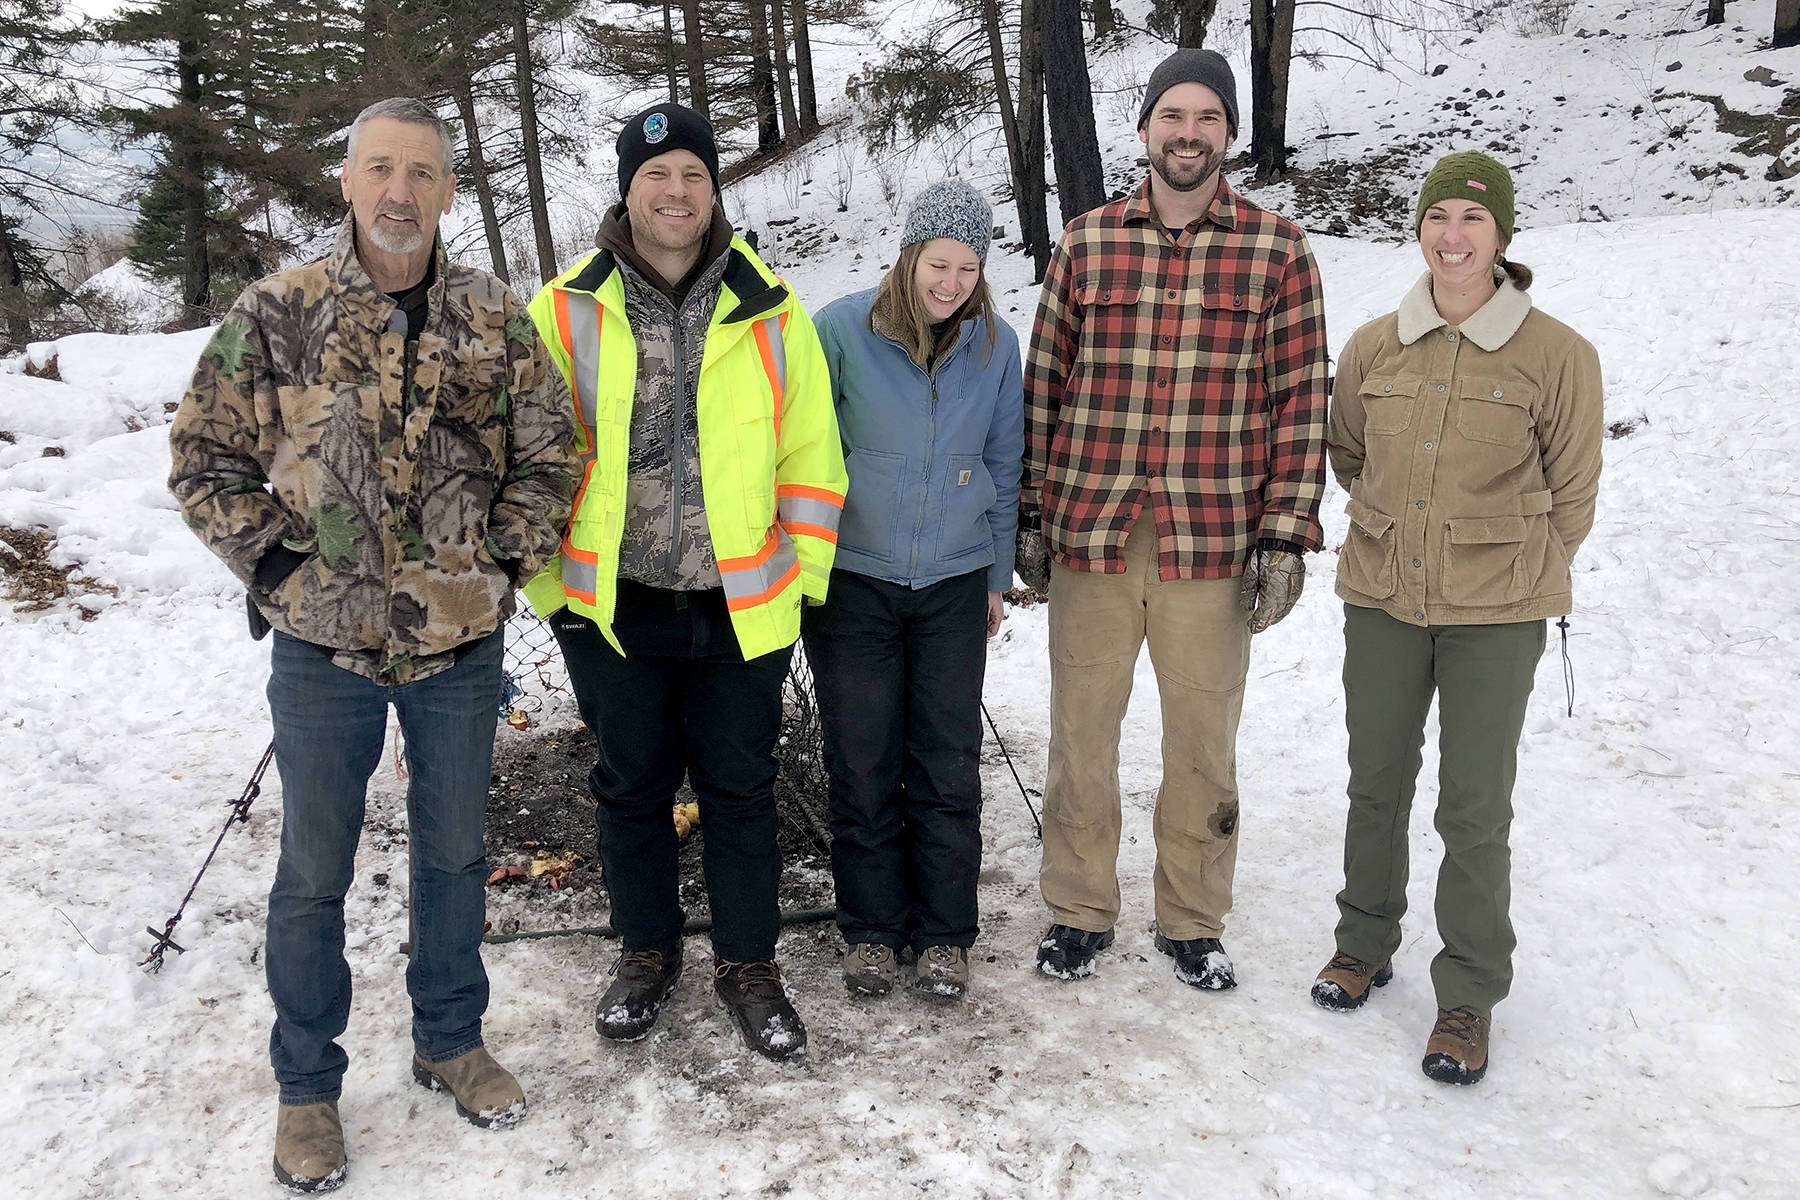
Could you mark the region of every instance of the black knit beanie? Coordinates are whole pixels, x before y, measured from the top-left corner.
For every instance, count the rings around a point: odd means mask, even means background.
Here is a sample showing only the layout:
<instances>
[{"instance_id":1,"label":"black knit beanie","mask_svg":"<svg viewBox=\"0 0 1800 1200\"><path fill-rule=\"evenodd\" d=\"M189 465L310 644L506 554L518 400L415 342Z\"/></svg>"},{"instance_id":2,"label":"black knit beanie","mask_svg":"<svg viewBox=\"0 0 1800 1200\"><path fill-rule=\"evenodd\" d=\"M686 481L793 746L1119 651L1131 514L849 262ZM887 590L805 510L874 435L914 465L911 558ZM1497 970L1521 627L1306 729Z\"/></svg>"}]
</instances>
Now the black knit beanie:
<instances>
[{"instance_id":1,"label":"black knit beanie","mask_svg":"<svg viewBox=\"0 0 1800 1200\"><path fill-rule=\"evenodd\" d=\"M625 195L636 172L650 159L673 150L685 149L696 155L708 170L715 192L719 190L718 152L713 129L709 122L697 112L680 104L666 102L652 107L631 118L618 135L616 146L619 158L619 182L621 198Z\"/></svg>"},{"instance_id":2,"label":"black knit beanie","mask_svg":"<svg viewBox=\"0 0 1800 1200\"><path fill-rule=\"evenodd\" d=\"M1137 126L1140 131L1144 128L1156 103L1167 90L1182 83L1193 82L1207 86L1219 96L1224 105L1230 134L1235 137L1239 126L1235 79L1228 61L1216 51L1184 47L1176 51L1161 62L1153 71L1148 82Z\"/></svg>"}]
</instances>

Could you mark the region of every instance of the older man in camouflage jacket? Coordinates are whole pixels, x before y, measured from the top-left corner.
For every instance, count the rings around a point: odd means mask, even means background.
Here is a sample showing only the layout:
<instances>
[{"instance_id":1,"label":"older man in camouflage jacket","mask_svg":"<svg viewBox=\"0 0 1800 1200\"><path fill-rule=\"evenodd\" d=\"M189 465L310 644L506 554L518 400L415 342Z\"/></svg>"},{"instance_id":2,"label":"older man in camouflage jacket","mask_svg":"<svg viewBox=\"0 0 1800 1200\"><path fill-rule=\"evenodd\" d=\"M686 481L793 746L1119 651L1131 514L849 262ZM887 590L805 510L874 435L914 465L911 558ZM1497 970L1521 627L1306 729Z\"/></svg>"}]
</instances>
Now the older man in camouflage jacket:
<instances>
[{"instance_id":1,"label":"older man in camouflage jacket","mask_svg":"<svg viewBox=\"0 0 1800 1200\"><path fill-rule=\"evenodd\" d=\"M253 632L275 631L269 692L285 821L267 921L266 974L276 1013L270 1052L280 1091L274 1167L277 1180L299 1191L327 1191L344 1179L346 1156L337 1103L348 1059L338 1042L352 1002L343 913L369 780L379 760L390 702L406 739L415 939L406 978L413 1008L414 1078L434 1090L449 1089L462 1116L481 1127L508 1127L525 1114L520 1086L482 1047L481 1024L489 990L479 951L484 924L484 822L505 635L516 580L534 575L556 551L575 483L572 404L519 300L493 275L448 262L435 231L455 192L449 131L423 103L392 99L369 107L353 124L341 182L349 213L327 258L259 280L240 296L205 350L172 428L172 488L190 525L249 589Z\"/></svg>"}]
</instances>

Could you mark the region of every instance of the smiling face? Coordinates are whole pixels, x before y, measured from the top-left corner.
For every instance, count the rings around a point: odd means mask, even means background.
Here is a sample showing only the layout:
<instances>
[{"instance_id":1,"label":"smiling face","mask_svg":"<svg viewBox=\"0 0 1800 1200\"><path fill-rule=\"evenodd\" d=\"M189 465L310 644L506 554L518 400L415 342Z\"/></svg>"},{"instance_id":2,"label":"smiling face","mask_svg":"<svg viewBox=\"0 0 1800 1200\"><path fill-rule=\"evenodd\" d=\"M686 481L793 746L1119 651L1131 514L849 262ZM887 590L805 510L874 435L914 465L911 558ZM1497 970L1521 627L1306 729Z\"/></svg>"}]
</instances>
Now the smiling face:
<instances>
[{"instance_id":1,"label":"smiling face","mask_svg":"<svg viewBox=\"0 0 1800 1200\"><path fill-rule=\"evenodd\" d=\"M709 228L715 191L705 164L691 151L677 148L647 160L631 178L626 199L633 241L641 250L681 255L696 249Z\"/></svg>"},{"instance_id":2,"label":"smiling face","mask_svg":"<svg viewBox=\"0 0 1800 1200\"><path fill-rule=\"evenodd\" d=\"M1224 103L1213 89L1193 81L1171 87L1157 99L1143 128L1139 132L1140 140L1146 145L1151 168L1163 183L1177 192L1189 192L1204 185L1216 175L1233 140Z\"/></svg>"},{"instance_id":3,"label":"smiling face","mask_svg":"<svg viewBox=\"0 0 1800 1200\"><path fill-rule=\"evenodd\" d=\"M423 262L429 258L440 218L449 211L457 183L444 160L443 141L436 130L427 125L378 116L366 122L358 134L353 157L345 159L341 175L341 195L352 207L360 245L386 255Z\"/></svg>"},{"instance_id":4,"label":"smiling face","mask_svg":"<svg viewBox=\"0 0 1800 1200\"><path fill-rule=\"evenodd\" d=\"M981 263L974 250L966 244L954 238L933 238L924 243L917 261L912 280L918 305L934 324L952 318L967 300L981 278Z\"/></svg>"},{"instance_id":5,"label":"smiling face","mask_svg":"<svg viewBox=\"0 0 1800 1200\"><path fill-rule=\"evenodd\" d=\"M1419 245L1432 275L1434 294L1446 294L1491 291L1495 286L1493 268L1504 247L1497 223L1488 208L1469 200L1452 197L1434 204L1426 211L1419 230Z\"/></svg>"}]
</instances>

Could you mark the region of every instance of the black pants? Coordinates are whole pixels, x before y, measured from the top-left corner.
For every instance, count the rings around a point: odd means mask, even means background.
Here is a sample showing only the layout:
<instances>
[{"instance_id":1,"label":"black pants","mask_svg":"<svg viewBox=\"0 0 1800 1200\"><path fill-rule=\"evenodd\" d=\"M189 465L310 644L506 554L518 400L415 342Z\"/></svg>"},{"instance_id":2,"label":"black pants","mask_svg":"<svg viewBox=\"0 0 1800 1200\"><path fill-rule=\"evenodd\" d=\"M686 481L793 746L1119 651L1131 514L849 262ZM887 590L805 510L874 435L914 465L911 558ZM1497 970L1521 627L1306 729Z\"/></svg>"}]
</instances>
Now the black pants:
<instances>
[{"instance_id":1,"label":"black pants","mask_svg":"<svg viewBox=\"0 0 1800 1200\"><path fill-rule=\"evenodd\" d=\"M981 858L979 751L981 742L980 705L985 662L986 573L983 569L917 590L840 570L832 574L828 602L803 614L805 649L817 689L829 783L838 925L846 941L922 949L935 945L971 946L978 933L977 877Z\"/></svg>"},{"instance_id":2,"label":"black pants","mask_svg":"<svg viewBox=\"0 0 1800 1200\"><path fill-rule=\"evenodd\" d=\"M734 961L772 960L779 930L778 885L781 865L774 789L783 682L788 671L792 647L744 661L720 590L676 592L620 581L613 629L627 655L620 657L593 622L564 610L552 619L583 718L596 735L600 756L589 777L596 809L600 861L612 902L612 919L626 949L664 948L678 942L684 917L678 899L678 839L670 816L673 801L685 773L698 797L703 821L703 864L714 922L712 941L715 956Z\"/></svg>"}]
</instances>

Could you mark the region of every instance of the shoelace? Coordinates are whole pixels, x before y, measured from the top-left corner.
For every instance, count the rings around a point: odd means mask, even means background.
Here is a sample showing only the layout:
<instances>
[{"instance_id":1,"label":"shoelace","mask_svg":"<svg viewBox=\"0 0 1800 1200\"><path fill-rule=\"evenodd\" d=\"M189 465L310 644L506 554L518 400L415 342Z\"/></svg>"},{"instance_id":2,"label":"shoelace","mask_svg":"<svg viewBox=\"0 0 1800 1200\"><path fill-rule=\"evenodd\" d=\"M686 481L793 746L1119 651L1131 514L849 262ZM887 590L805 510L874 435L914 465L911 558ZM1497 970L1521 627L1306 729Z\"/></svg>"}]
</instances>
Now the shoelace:
<instances>
[{"instance_id":1,"label":"shoelace","mask_svg":"<svg viewBox=\"0 0 1800 1200\"><path fill-rule=\"evenodd\" d=\"M947 946L932 946L926 950L925 957L928 961L927 970L937 970L954 971L957 964L957 955L955 947Z\"/></svg>"},{"instance_id":2,"label":"shoelace","mask_svg":"<svg viewBox=\"0 0 1800 1200\"><path fill-rule=\"evenodd\" d=\"M764 961L736 962L720 959L715 963L715 979L736 987L748 1002L771 1003L784 996L779 970L773 963Z\"/></svg>"},{"instance_id":3,"label":"shoelace","mask_svg":"<svg viewBox=\"0 0 1800 1200\"><path fill-rule=\"evenodd\" d=\"M1368 963L1340 951L1335 954L1327 965L1327 970L1336 970L1345 971L1357 974L1367 974L1372 976L1378 969L1377 965Z\"/></svg>"},{"instance_id":4,"label":"shoelace","mask_svg":"<svg viewBox=\"0 0 1800 1200\"><path fill-rule=\"evenodd\" d=\"M665 963L663 953L653 950L624 951L614 963L608 974L616 976L622 974L629 982L653 978L663 972Z\"/></svg>"},{"instance_id":5,"label":"shoelace","mask_svg":"<svg viewBox=\"0 0 1800 1200\"><path fill-rule=\"evenodd\" d=\"M1466 1009L1440 1011L1435 1032L1448 1035L1468 1044L1475 1042L1475 1034L1480 1018Z\"/></svg>"}]
</instances>

